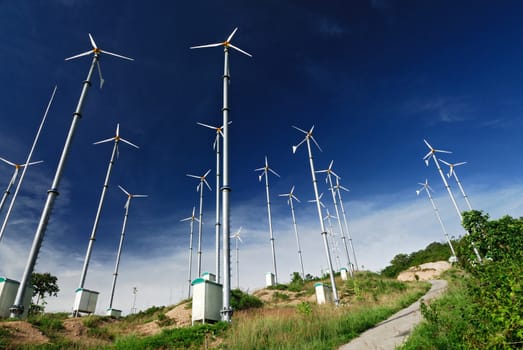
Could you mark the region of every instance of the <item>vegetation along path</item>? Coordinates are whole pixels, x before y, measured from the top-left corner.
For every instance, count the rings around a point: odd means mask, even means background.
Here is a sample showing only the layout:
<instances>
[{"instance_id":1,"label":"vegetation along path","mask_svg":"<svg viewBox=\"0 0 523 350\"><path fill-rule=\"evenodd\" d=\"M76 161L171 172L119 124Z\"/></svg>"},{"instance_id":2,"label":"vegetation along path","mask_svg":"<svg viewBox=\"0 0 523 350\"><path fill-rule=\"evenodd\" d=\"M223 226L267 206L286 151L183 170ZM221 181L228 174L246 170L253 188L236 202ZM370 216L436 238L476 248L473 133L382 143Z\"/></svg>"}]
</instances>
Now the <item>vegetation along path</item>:
<instances>
[{"instance_id":1,"label":"vegetation along path","mask_svg":"<svg viewBox=\"0 0 523 350\"><path fill-rule=\"evenodd\" d=\"M375 327L364 332L360 336L349 343L339 348L339 350L394 350L397 346L401 345L408 336L414 327L423 319L420 310L420 301L423 300L426 302L439 296L447 288L447 281L443 280L433 280L429 282L433 285L428 293L419 300L408 307L396 313L386 320L380 323Z\"/></svg>"}]
</instances>

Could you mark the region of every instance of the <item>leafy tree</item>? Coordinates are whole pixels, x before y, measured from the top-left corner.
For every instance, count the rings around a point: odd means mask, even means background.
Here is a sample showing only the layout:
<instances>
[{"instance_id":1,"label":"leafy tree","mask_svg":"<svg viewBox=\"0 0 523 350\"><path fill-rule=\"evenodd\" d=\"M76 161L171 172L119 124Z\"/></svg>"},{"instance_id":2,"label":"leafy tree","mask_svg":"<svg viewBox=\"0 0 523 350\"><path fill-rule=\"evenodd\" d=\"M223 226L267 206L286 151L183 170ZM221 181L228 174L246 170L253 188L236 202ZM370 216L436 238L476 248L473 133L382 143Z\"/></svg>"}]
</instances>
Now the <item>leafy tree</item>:
<instances>
[{"instance_id":1,"label":"leafy tree","mask_svg":"<svg viewBox=\"0 0 523 350\"><path fill-rule=\"evenodd\" d=\"M31 284L34 288L33 293L33 297L37 296L36 303L32 304L31 307L32 313L38 313L43 311L45 307L46 302L45 300L46 296L57 296L60 290L57 284L57 277L52 275L49 273L33 273L31 277Z\"/></svg>"}]
</instances>

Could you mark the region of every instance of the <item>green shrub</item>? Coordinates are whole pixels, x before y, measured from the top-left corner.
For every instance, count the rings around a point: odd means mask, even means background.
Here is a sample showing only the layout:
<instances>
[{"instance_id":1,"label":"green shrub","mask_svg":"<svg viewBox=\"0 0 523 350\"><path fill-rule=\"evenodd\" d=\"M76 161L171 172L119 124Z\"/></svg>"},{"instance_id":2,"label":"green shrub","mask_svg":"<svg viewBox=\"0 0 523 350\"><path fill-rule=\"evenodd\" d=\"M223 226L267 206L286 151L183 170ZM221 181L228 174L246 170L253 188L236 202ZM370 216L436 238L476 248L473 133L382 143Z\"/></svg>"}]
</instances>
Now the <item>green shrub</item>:
<instances>
[{"instance_id":1,"label":"green shrub","mask_svg":"<svg viewBox=\"0 0 523 350\"><path fill-rule=\"evenodd\" d=\"M297 304L297 308L298 312L304 315L308 316L312 314L312 307L310 303L308 302L299 302L301 303Z\"/></svg>"},{"instance_id":2,"label":"green shrub","mask_svg":"<svg viewBox=\"0 0 523 350\"><path fill-rule=\"evenodd\" d=\"M243 292L239 289L233 289L231 291L230 306L235 310L244 310L252 308L258 308L263 306L263 302L257 297Z\"/></svg>"}]
</instances>

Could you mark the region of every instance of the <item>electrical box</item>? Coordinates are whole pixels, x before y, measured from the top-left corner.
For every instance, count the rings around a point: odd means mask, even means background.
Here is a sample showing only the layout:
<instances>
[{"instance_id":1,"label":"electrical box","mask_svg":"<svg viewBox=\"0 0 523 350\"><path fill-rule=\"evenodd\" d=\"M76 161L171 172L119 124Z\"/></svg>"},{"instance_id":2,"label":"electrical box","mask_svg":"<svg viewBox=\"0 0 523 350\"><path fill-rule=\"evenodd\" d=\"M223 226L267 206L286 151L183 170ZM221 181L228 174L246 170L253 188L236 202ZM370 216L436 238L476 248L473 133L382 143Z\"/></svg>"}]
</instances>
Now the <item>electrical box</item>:
<instances>
[{"instance_id":1,"label":"electrical box","mask_svg":"<svg viewBox=\"0 0 523 350\"><path fill-rule=\"evenodd\" d=\"M75 293L74 312L81 312L90 314L95 312L99 292L93 291L86 289L82 288L78 288Z\"/></svg>"},{"instance_id":2,"label":"electrical box","mask_svg":"<svg viewBox=\"0 0 523 350\"><path fill-rule=\"evenodd\" d=\"M275 284L275 275L273 273L269 272L267 273L266 274L266 287L274 286Z\"/></svg>"},{"instance_id":3,"label":"electrical box","mask_svg":"<svg viewBox=\"0 0 523 350\"><path fill-rule=\"evenodd\" d=\"M0 318L9 318L10 314L9 308L13 306L20 283L17 281L9 279L5 277L0 277ZM34 290L32 286L27 286L27 290L26 290L23 303L24 307L24 311L21 317L25 317L28 315L28 311L30 307L33 291Z\"/></svg>"},{"instance_id":4,"label":"electrical box","mask_svg":"<svg viewBox=\"0 0 523 350\"><path fill-rule=\"evenodd\" d=\"M197 278L192 283L193 292L192 305L192 325L196 322L208 323L209 322L216 322L222 319L221 318L220 312L222 308L223 298L222 289L222 285L212 281L201 278Z\"/></svg>"},{"instance_id":5,"label":"electrical box","mask_svg":"<svg viewBox=\"0 0 523 350\"><path fill-rule=\"evenodd\" d=\"M348 279L347 270L346 268L342 267L341 269L340 267L340 272L341 278L342 280L346 280Z\"/></svg>"},{"instance_id":6,"label":"electrical box","mask_svg":"<svg viewBox=\"0 0 523 350\"><path fill-rule=\"evenodd\" d=\"M317 302L318 304L333 303L333 299L332 288L327 284L321 283L318 283L314 284L316 294Z\"/></svg>"},{"instance_id":7,"label":"electrical box","mask_svg":"<svg viewBox=\"0 0 523 350\"><path fill-rule=\"evenodd\" d=\"M208 272L204 272L201 277L204 279L209 281L216 282L216 275Z\"/></svg>"},{"instance_id":8,"label":"electrical box","mask_svg":"<svg viewBox=\"0 0 523 350\"><path fill-rule=\"evenodd\" d=\"M122 311L117 309L109 308L111 309L107 309L106 315L114 317L119 318L121 317Z\"/></svg>"}]
</instances>

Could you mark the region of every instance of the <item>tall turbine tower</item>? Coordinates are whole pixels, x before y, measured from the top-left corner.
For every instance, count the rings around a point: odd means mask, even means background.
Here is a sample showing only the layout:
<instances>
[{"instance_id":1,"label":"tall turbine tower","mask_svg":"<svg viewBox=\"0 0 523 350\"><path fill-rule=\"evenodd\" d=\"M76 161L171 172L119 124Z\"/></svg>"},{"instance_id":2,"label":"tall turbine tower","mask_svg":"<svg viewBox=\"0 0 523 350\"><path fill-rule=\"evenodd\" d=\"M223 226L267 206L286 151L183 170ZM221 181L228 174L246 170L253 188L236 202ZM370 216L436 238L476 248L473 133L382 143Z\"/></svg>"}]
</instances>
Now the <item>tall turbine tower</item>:
<instances>
[{"instance_id":1,"label":"tall turbine tower","mask_svg":"<svg viewBox=\"0 0 523 350\"><path fill-rule=\"evenodd\" d=\"M430 192L431 191L433 192L432 188L430 187L428 183L428 179L426 179L425 183L417 183L422 186L420 189L416 190L416 194L418 195L422 192L421 191L425 190L434 210L437 219L441 227L447 241L451 250L453 257L456 257L456 254L454 248L444 225L440 216L439 211L434 201Z\"/></svg>"},{"instance_id":2,"label":"tall turbine tower","mask_svg":"<svg viewBox=\"0 0 523 350\"><path fill-rule=\"evenodd\" d=\"M199 222L198 241L198 249L197 253L198 257L197 264L197 276L200 277L201 275L201 247L202 241L203 219L203 198L204 184L211 190L212 190L206 179L207 175L211 172L210 168L204 175L200 176L193 175L189 174L185 174L189 177L200 179L200 183L195 187L200 194L199 209L199 219L198 224Z\"/></svg>"},{"instance_id":3,"label":"tall turbine tower","mask_svg":"<svg viewBox=\"0 0 523 350\"><path fill-rule=\"evenodd\" d=\"M28 165L35 164L41 162L31 162L32 156L37 144L42 129L44 125L50 108L57 90L57 86L55 85L43 117L40 124L29 153L27 157L26 161L24 165L17 165L2 159L5 162L10 165L15 165L15 171L9 185L5 192L0 205L0 213L5 201L5 200L9 194L10 189L12 185L16 180L18 169L22 166L23 170L14 193L10 203L6 214L4 220L0 229L0 242L3 236L13 208L16 199L24 179L28 166Z\"/></svg>"},{"instance_id":4,"label":"tall turbine tower","mask_svg":"<svg viewBox=\"0 0 523 350\"><path fill-rule=\"evenodd\" d=\"M114 143L105 178L97 209L85 257L80 279L79 288L84 288L85 281L91 255L96 236L98 225L104 202L106 192L108 187L113 165L119 156L119 143L120 141L138 149L138 146L120 137L119 130L119 124L117 124L115 136L101 141L95 142L95 145L113 141ZM73 311L75 316L78 315L77 309Z\"/></svg>"},{"instance_id":5,"label":"tall turbine tower","mask_svg":"<svg viewBox=\"0 0 523 350\"><path fill-rule=\"evenodd\" d=\"M195 207L193 207L192 214L190 217L180 220L183 221L189 221L190 219L190 225L189 246L189 257L188 278L188 298L190 298L191 294L192 271L192 261L193 243L194 221L200 222L200 220L199 219L195 217Z\"/></svg>"},{"instance_id":6,"label":"tall turbine tower","mask_svg":"<svg viewBox=\"0 0 523 350\"><path fill-rule=\"evenodd\" d=\"M338 218L332 215L331 215L328 209L326 209L326 213L327 213L323 220L328 222L329 230L329 235L331 239L331 243L332 247L334 250L336 255L335 256L337 265L337 269L338 271L341 265L340 262L339 252L339 248L336 240L336 236L334 230L331 219L336 219ZM349 266L350 268L350 263Z\"/></svg>"},{"instance_id":7,"label":"tall turbine tower","mask_svg":"<svg viewBox=\"0 0 523 350\"><path fill-rule=\"evenodd\" d=\"M336 191L339 201L339 202L342 212L344 223L344 225L352 252L353 253L354 263L356 271L360 270L359 269L356 255L352 239L348 225L348 223L346 213L344 208L343 201L341 195L341 190L348 192L349 190L340 184L340 178L336 176L336 184L334 187Z\"/></svg>"},{"instance_id":8,"label":"tall turbine tower","mask_svg":"<svg viewBox=\"0 0 523 350\"><path fill-rule=\"evenodd\" d=\"M278 278L276 261L276 257L274 240L272 224L272 219L270 202L270 198L268 176L268 171L279 177L281 176L274 171L274 170L269 167L268 163L267 156L265 156L265 166L260 168L255 169L255 171L263 171L259 176L259 180L261 183L262 178L265 177L266 196L268 217L269 231L271 247L272 254L273 270L275 277L275 281L278 285Z\"/></svg>"},{"instance_id":9,"label":"tall turbine tower","mask_svg":"<svg viewBox=\"0 0 523 350\"><path fill-rule=\"evenodd\" d=\"M223 137L223 126L219 127L214 127L203 123L197 122L198 125L215 130L217 134L213 143L213 148L216 152L216 201L215 212L216 210L215 237L216 242L215 245L216 255L215 259L216 271L216 281L220 283L220 232L221 227L220 216L220 182L221 178L220 169L220 138Z\"/></svg>"},{"instance_id":10,"label":"tall turbine tower","mask_svg":"<svg viewBox=\"0 0 523 350\"><path fill-rule=\"evenodd\" d=\"M293 225L298 251L299 261L301 269L301 273L302 279L305 279L305 276L303 264L302 254L299 237L298 232L295 215L293 202L293 198L295 201L300 202L298 198L294 195L294 191L295 187L293 185L289 193L285 194L279 194L279 196L284 197L288 197L288 201L287 201L290 207L291 211Z\"/></svg>"},{"instance_id":11,"label":"tall turbine tower","mask_svg":"<svg viewBox=\"0 0 523 350\"><path fill-rule=\"evenodd\" d=\"M321 229L321 233L325 249L332 287L334 301L337 306L339 303L335 281L333 268L330 251L327 238L327 232L325 228L318 190L317 182L315 173L311 147L310 142L311 139L321 152L321 148L314 138L312 134L314 126L308 131L303 130L295 126L292 127L305 134L305 138L299 143L295 146L292 146L293 153L295 153L299 146L306 142L308 151L309 160L313 186L314 191L317 210Z\"/></svg>"},{"instance_id":12,"label":"tall turbine tower","mask_svg":"<svg viewBox=\"0 0 523 350\"><path fill-rule=\"evenodd\" d=\"M437 157L436 158L435 153L453 153L449 151L434 149L425 139L424 141L429 149L429 151L423 158L428 167L431 157L432 158L442 179L445 186L460 220L460 223L462 223L463 219L461 212L456 202L452 192L448 183L439 164ZM482 259L474 243L472 243L473 249L476 256L479 262L482 263ZM465 231L468 236L469 232Z\"/></svg>"},{"instance_id":13,"label":"tall turbine tower","mask_svg":"<svg viewBox=\"0 0 523 350\"><path fill-rule=\"evenodd\" d=\"M231 189L229 182L229 136L228 132L229 118L228 114L229 110L228 101L228 87L230 79L229 70L229 47L250 57L253 57L248 53L231 44L232 39L238 28L235 29L224 42L191 47L191 49L223 46L224 50L223 96L223 105L222 109L223 117L223 176L222 180L223 184L221 188L222 194L222 233L223 245L224 267L223 296L223 308L221 312L222 317L222 321L231 322L232 310L230 306L230 240L230 209L229 196Z\"/></svg>"},{"instance_id":14,"label":"tall turbine tower","mask_svg":"<svg viewBox=\"0 0 523 350\"><path fill-rule=\"evenodd\" d=\"M339 180L339 176L332 170L333 160L332 160L327 169L323 170L317 171L317 173L325 173L327 174L326 178L326 182L329 184L329 188L331 192L333 203L335 208L339 231L344 244L344 246L347 258L348 267L352 274L353 267L351 261L349 252L344 231L342 225L336 197L335 188L332 181L332 176Z\"/></svg>"},{"instance_id":15,"label":"tall turbine tower","mask_svg":"<svg viewBox=\"0 0 523 350\"><path fill-rule=\"evenodd\" d=\"M121 234L117 254L115 265L115 269L113 275L113 279L112 283L110 300L109 304L108 311L112 309L113 302L115 289L119 268L120 259L122 251L125 234L126 225L129 211L129 208L131 203L131 199L136 198L140 198L149 197L146 195L132 194L119 185L118 187L127 195L127 199L126 203L124 207L125 211Z\"/></svg>"},{"instance_id":16,"label":"tall turbine tower","mask_svg":"<svg viewBox=\"0 0 523 350\"><path fill-rule=\"evenodd\" d=\"M455 167L466 164L468 162L461 162L452 164L445 161L441 159L439 159L440 161L448 166L449 166L449 171L447 174L448 177L454 176L454 180L455 179L467 205L470 211L471 209L472 211L472 207L469 200L459 179L455 170Z\"/></svg>"},{"instance_id":17,"label":"tall turbine tower","mask_svg":"<svg viewBox=\"0 0 523 350\"><path fill-rule=\"evenodd\" d=\"M83 53L67 58L69 60L88 55L93 53L93 59L87 77L84 82L77 106L73 115L73 119L64 146L55 174L51 187L48 191L46 203L42 212L25 269L15 299L14 304L10 309L10 317L19 317L23 312L23 302L26 289L25 287L28 283L36 262L55 200L59 193L58 189L69 151L78 122L82 116L82 108L89 88L91 84L91 78L95 65L98 66L98 70L100 77L100 88L103 84L103 80L99 63L100 54L102 53L132 61L134 59L99 49L90 33L89 36L93 49Z\"/></svg>"}]
</instances>

